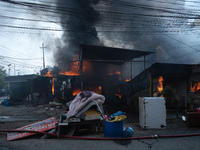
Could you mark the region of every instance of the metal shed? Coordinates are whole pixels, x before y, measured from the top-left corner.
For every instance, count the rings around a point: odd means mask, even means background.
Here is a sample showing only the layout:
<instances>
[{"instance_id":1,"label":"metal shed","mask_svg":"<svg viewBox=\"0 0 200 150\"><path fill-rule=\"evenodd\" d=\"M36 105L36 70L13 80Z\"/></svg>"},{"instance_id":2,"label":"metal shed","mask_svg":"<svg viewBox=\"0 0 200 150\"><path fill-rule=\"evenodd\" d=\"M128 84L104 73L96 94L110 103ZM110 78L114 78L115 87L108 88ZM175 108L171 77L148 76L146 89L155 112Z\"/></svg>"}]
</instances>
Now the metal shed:
<instances>
[{"instance_id":1,"label":"metal shed","mask_svg":"<svg viewBox=\"0 0 200 150\"><path fill-rule=\"evenodd\" d=\"M85 61L96 62L100 62L118 65L121 65L127 62L130 62L132 67L132 62L144 62L144 69L146 69L145 61L146 63L145 56L146 56L155 52L137 50L129 49L118 48L101 46L93 45L80 44L79 46L80 48L79 59L81 75L81 90L83 90L83 67L82 62ZM139 57L144 57L144 60L142 61L135 61L132 59L137 58L141 58Z\"/></svg>"}]
</instances>

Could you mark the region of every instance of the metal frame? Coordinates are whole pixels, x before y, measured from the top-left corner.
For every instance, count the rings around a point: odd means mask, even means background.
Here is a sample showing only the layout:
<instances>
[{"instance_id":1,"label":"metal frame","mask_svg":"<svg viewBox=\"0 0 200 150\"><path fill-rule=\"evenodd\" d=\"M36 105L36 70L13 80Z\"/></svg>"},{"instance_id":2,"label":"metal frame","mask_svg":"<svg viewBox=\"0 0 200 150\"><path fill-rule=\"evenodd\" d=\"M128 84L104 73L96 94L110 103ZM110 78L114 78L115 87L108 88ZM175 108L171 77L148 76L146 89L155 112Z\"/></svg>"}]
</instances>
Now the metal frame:
<instances>
[{"instance_id":1,"label":"metal frame","mask_svg":"<svg viewBox=\"0 0 200 150\"><path fill-rule=\"evenodd\" d=\"M79 45L79 60L71 61L73 62L78 61L79 63L80 68L81 82L81 91L83 91L83 63L81 62L86 61L93 62L112 63L110 64L114 63L118 63L123 64L129 62L131 67L131 79L132 77L132 62L144 62L144 70L146 70L146 61L147 63L145 56L148 54L141 55L145 58L144 59L143 61L127 60L96 60L86 59L82 59L82 55L83 51L81 45ZM148 56L150 53L154 53L152 52L147 52L149 53Z\"/></svg>"}]
</instances>

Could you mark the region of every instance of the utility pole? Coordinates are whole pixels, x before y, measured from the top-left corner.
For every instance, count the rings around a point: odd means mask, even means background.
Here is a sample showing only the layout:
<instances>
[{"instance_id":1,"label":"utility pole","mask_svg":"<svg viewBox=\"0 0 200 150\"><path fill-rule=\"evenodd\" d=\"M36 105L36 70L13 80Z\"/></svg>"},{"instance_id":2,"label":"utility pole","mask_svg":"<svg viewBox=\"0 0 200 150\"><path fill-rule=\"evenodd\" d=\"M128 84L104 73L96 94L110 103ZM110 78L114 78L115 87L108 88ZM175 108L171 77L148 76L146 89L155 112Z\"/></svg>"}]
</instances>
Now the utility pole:
<instances>
[{"instance_id":1,"label":"utility pole","mask_svg":"<svg viewBox=\"0 0 200 150\"><path fill-rule=\"evenodd\" d=\"M14 76L15 74L15 63L14 65Z\"/></svg>"},{"instance_id":2,"label":"utility pole","mask_svg":"<svg viewBox=\"0 0 200 150\"><path fill-rule=\"evenodd\" d=\"M8 68L9 72L9 76L10 76L10 72L11 68L10 69L11 64L8 65L9 69Z\"/></svg>"},{"instance_id":3,"label":"utility pole","mask_svg":"<svg viewBox=\"0 0 200 150\"><path fill-rule=\"evenodd\" d=\"M45 69L45 63L44 50L46 47L45 48L44 43L42 43L42 47L39 48L42 48L43 52L43 69Z\"/></svg>"}]
</instances>

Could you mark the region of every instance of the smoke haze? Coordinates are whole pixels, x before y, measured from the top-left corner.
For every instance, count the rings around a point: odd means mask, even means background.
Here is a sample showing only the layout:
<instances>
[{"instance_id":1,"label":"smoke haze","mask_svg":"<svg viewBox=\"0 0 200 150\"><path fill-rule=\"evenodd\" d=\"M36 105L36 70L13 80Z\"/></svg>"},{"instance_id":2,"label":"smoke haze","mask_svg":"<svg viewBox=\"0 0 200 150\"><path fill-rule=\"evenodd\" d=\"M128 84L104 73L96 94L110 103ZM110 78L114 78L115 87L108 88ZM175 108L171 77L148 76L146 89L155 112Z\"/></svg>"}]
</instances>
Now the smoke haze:
<instances>
[{"instance_id":1,"label":"smoke haze","mask_svg":"<svg viewBox=\"0 0 200 150\"><path fill-rule=\"evenodd\" d=\"M114 47L147 51L151 51L156 53L147 57L148 60L147 67L156 62L167 63L199 63L197 52L197 49L191 44L192 40L199 38L197 34L193 35L196 30L197 32L197 28L191 26L192 23L198 15L197 6L200 4L195 1L192 2L186 1L179 1L171 0L167 2L163 0L156 1L148 0L144 0L137 2L129 0L75 0L71 1L67 0L59 0L57 3L57 9L62 12L61 21L65 23L62 27L65 31L62 37L62 40L65 46L58 46L55 57L56 62L65 66L66 67L69 63L75 57L79 50L79 44L82 43L96 45L102 45L110 47ZM136 75L144 69L143 63L134 63L133 70ZM65 7L68 10L63 10L61 6Z\"/></svg>"}]
</instances>

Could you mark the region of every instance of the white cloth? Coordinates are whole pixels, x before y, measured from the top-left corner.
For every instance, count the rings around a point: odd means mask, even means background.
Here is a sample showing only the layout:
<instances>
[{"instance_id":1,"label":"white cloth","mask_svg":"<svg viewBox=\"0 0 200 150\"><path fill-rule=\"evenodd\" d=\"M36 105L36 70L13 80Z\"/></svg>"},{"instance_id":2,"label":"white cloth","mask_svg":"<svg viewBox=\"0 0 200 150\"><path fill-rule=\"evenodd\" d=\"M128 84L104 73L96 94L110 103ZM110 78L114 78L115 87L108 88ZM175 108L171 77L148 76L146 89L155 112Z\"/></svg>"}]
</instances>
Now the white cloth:
<instances>
[{"instance_id":1,"label":"white cloth","mask_svg":"<svg viewBox=\"0 0 200 150\"><path fill-rule=\"evenodd\" d=\"M67 114L67 118L73 117L74 116L88 103L92 101L96 102L98 105L102 105L105 101L105 97L103 95L88 91L85 92L85 91L81 92L75 97L75 98L72 102L69 107L69 110Z\"/></svg>"}]
</instances>

